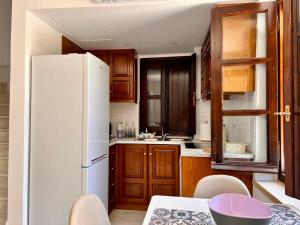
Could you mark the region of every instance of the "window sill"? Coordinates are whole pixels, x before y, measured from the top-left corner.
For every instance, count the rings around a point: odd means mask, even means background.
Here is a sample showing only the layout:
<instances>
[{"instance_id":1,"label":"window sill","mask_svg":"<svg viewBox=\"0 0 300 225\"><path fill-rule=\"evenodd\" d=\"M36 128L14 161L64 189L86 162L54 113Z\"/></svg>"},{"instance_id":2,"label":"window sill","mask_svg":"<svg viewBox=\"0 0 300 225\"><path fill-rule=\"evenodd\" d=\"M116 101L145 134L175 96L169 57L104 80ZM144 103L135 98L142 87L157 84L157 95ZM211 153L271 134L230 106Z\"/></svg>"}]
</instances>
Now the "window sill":
<instances>
[{"instance_id":1,"label":"window sill","mask_svg":"<svg viewBox=\"0 0 300 225\"><path fill-rule=\"evenodd\" d=\"M291 205L299 209L300 209L300 200L295 199L286 195L285 194L285 184L278 180L264 181L260 181L254 180L253 183L254 187L258 188L261 191L275 203L278 203Z\"/></svg>"}]
</instances>

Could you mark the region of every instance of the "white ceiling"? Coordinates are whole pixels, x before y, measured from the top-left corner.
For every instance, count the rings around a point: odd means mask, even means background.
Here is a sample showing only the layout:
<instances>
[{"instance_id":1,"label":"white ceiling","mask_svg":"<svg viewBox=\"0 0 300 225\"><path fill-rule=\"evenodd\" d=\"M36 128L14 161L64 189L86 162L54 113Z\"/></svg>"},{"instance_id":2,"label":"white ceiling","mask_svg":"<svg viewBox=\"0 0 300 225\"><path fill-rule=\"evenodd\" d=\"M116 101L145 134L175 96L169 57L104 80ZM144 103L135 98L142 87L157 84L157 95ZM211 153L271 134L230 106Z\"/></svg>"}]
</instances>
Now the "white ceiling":
<instances>
[{"instance_id":1,"label":"white ceiling","mask_svg":"<svg viewBox=\"0 0 300 225\"><path fill-rule=\"evenodd\" d=\"M139 54L152 54L183 53L192 52L195 46L201 46L208 32L210 24L210 9L218 2L228 2L232 0L149 0L130 0L132 3L121 3L95 4L95 7L83 8L74 8L52 9L33 10L33 13L49 24L57 30L85 49L136 48Z\"/></svg>"}]
</instances>

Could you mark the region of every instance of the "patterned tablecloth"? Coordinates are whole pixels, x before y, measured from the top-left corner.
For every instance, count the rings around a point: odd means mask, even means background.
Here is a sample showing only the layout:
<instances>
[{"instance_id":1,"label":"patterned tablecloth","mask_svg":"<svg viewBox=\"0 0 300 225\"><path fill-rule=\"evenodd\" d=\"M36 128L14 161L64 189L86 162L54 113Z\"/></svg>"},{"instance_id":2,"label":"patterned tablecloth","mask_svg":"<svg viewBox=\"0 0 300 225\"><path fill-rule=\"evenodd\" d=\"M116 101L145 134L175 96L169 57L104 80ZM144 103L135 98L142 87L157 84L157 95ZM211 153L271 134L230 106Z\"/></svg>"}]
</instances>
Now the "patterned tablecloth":
<instances>
[{"instance_id":1,"label":"patterned tablecloth","mask_svg":"<svg viewBox=\"0 0 300 225\"><path fill-rule=\"evenodd\" d=\"M210 213L204 212L189 211L181 210L169 209L159 208L154 210L152 215L150 221L149 225L215 225ZM275 204L269 206L273 212L273 217L270 225L300 225L300 215L291 207L287 205L282 205Z\"/></svg>"}]
</instances>

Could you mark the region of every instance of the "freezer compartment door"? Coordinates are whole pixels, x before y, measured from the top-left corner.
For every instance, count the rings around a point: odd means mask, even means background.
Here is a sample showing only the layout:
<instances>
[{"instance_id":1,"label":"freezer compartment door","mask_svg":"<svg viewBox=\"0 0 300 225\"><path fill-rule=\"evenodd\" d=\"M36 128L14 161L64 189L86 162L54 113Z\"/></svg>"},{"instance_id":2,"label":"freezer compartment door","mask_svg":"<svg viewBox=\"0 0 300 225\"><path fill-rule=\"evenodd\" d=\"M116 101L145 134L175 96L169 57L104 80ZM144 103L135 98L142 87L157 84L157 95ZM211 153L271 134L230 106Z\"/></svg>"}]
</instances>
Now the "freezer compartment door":
<instances>
[{"instance_id":1,"label":"freezer compartment door","mask_svg":"<svg viewBox=\"0 0 300 225\"><path fill-rule=\"evenodd\" d=\"M83 161L82 163L83 167L87 167L91 166L92 161L108 153L109 143L109 71L109 67L103 62L94 56L89 53L85 55L84 62L84 88L83 119Z\"/></svg>"},{"instance_id":2,"label":"freezer compartment door","mask_svg":"<svg viewBox=\"0 0 300 225\"><path fill-rule=\"evenodd\" d=\"M82 175L83 179L82 186L82 191L83 189L82 195L91 194L96 194L102 201L106 208L107 210L108 208L108 184L109 170L108 172L109 162L108 157L107 155L103 157L93 162L93 163L90 167L86 168L82 168Z\"/></svg>"}]
</instances>

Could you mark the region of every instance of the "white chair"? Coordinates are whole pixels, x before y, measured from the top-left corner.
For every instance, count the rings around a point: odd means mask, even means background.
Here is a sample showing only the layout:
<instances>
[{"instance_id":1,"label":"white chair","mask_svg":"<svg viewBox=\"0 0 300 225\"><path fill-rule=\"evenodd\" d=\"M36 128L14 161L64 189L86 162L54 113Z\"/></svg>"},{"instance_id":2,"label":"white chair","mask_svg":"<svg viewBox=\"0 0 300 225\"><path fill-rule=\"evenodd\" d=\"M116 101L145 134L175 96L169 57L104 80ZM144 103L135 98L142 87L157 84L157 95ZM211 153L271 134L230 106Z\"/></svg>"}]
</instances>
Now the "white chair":
<instances>
[{"instance_id":1,"label":"white chair","mask_svg":"<svg viewBox=\"0 0 300 225\"><path fill-rule=\"evenodd\" d=\"M219 194L228 193L237 193L242 194L247 196L251 196L246 186L242 181L237 178L232 176L222 175L212 175L202 178L197 184L194 194L194 198L199 198L210 199Z\"/></svg>"},{"instance_id":2,"label":"white chair","mask_svg":"<svg viewBox=\"0 0 300 225\"><path fill-rule=\"evenodd\" d=\"M111 225L107 212L101 200L95 195L87 195L80 197L74 204L71 210L70 216L69 225Z\"/></svg>"}]
</instances>

